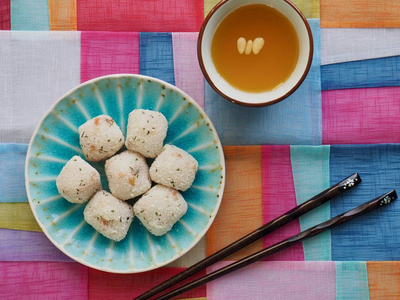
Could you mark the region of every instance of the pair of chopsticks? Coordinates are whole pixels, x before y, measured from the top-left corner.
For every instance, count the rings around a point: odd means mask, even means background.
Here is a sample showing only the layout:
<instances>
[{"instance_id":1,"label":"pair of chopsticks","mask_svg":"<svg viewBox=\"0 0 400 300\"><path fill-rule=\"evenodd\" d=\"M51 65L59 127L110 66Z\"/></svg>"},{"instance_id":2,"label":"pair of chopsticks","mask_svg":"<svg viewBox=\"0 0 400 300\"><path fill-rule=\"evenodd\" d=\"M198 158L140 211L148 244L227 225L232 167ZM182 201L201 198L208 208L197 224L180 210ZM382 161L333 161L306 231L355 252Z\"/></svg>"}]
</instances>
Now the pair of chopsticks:
<instances>
[{"instance_id":1,"label":"pair of chopsticks","mask_svg":"<svg viewBox=\"0 0 400 300\"><path fill-rule=\"evenodd\" d=\"M361 183L361 178L356 172L350 176L310 199L238 240L199 262L167 280L134 299L136 300L147 299L154 296L213 264L230 255L288 223L346 191L351 189ZM393 190L359 206L291 237L255 253L213 272L169 292L155 299L161 300L168 299L190 290L262 259L289 247L299 242L314 236L335 226L348 221L360 215L390 203L397 198L396 190Z\"/></svg>"}]
</instances>

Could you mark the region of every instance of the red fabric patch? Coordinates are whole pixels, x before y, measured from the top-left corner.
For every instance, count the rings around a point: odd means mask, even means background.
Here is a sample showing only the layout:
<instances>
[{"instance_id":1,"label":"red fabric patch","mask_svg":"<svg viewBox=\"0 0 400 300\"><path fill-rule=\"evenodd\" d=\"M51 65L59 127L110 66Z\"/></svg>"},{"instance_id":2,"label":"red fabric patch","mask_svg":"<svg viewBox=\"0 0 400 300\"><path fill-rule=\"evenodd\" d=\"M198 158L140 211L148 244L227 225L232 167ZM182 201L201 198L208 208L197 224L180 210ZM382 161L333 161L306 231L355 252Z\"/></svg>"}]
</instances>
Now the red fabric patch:
<instances>
[{"instance_id":1,"label":"red fabric patch","mask_svg":"<svg viewBox=\"0 0 400 300\"><path fill-rule=\"evenodd\" d=\"M88 268L78 263L64 262L0 262L0 283L1 299L69 299L84 300L88 299Z\"/></svg>"},{"instance_id":2,"label":"red fabric patch","mask_svg":"<svg viewBox=\"0 0 400 300\"><path fill-rule=\"evenodd\" d=\"M291 163L290 146L262 146L262 174L263 196L263 222L264 224L287 212L291 209L297 206ZM264 247L270 246L300 232L299 218L266 236L264 239ZM291 247L276 253L265 260L288 261L305 261L302 243L298 243Z\"/></svg>"},{"instance_id":3,"label":"red fabric patch","mask_svg":"<svg viewBox=\"0 0 400 300\"><path fill-rule=\"evenodd\" d=\"M383 87L381 88L369 88L323 91L322 98L323 144L360 144L383 143L400 143L400 138L399 130L400 126L400 106L398 105L400 98L400 87Z\"/></svg>"},{"instance_id":4,"label":"red fabric patch","mask_svg":"<svg viewBox=\"0 0 400 300\"><path fill-rule=\"evenodd\" d=\"M152 271L135 274L114 274L98 271L93 269L89 269L89 299L131 299L138 296L176 274L184 270L184 268L174 268L164 267ZM206 286L204 285L176 297L178 298L193 298L206 297ZM205 275L205 269L196 276L192 278Z\"/></svg>"},{"instance_id":5,"label":"red fabric patch","mask_svg":"<svg viewBox=\"0 0 400 300\"><path fill-rule=\"evenodd\" d=\"M81 32L81 83L100 76L121 73L139 74L139 33L121 32Z\"/></svg>"},{"instance_id":6,"label":"red fabric patch","mask_svg":"<svg viewBox=\"0 0 400 300\"><path fill-rule=\"evenodd\" d=\"M0 3L0 30L9 30L11 29L10 4L10 0L1 0Z\"/></svg>"},{"instance_id":7,"label":"red fabric patch","mask_svg":"<svg viewBox=\"0 0 400 300\"><path fill-rule=\"evenodd\" d=\"M77 25L79 31L89 30L108 31L166 32L199 32L203 19L203 0L117 0L113 1L103 0L79 0L77 3Z\"/></svg>"}]
</instances>

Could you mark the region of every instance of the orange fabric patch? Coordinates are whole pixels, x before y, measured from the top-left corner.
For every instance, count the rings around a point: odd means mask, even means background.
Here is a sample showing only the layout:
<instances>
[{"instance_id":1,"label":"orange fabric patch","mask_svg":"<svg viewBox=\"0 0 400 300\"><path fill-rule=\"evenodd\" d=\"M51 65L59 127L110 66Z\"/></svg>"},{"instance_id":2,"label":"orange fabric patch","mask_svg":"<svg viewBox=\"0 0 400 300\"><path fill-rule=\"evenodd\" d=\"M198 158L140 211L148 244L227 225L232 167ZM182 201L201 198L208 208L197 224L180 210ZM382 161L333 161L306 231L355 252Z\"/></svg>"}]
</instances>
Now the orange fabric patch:
<instances>
[{"instance_id":1,"label":"orange fabric patch","mask_svg":"<svg viewBox=\"0 0 400 300\"><path fill-rule=\"evenodd\" d=\"M321 0L320 6L321 22L321 27L358 27L362 28L367 27L400 27L400 2L397 0L389 0L385 1L377 0Z\"/></svg>"},{"instance_id":2,"label":"orange fabric patch","mask_svg":"<svg viewBox=\"0 0 400 300\"><path fill-rule=\"evenodd\" d=\"M63 1L55 0L48 0L49 9L50 25L51 30L69 31L77 30L77 17L76 0L61 0Z\"/></svg>"},{"instance_id":3,"label":"orange fabric patch","mask_svg":"<svg viewBox=\"0 0 400 300\"><path fill-rule=\"evenodd\" d=\"M368 279L369 291L371 300L378 299L383 299L387 300L392 299L399 299L400 291L400 262L367 262Z\"/></svg>"},{"instance_id":4,"label":"orange fabric patch","mask_svg":"<svg viewBox=\"0 0 400 300\"><path fill-rule=\"evenodd\" d=\"M261 146L230 146L224 148L226 164L226 182L225 189L220 209L214 222L207 234L207 256L212 254L259 227L263 224L262 209L262 185L261 162ZM263 245L262 238L251 245L228 257L224 260L237 260L262 249Z\"/></svg>"}]
</instances>

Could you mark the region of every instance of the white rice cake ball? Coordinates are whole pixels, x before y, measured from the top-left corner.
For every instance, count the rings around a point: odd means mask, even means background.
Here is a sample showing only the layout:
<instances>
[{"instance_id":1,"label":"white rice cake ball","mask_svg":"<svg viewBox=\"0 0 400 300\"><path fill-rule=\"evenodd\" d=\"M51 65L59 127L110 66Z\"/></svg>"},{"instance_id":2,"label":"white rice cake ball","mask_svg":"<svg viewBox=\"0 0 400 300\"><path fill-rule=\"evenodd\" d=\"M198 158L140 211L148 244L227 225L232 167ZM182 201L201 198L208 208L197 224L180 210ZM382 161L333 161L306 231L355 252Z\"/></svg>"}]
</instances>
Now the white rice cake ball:
<instances>
[{"instance_id":1,"label":"white rice cake ball","mask_svg":"<svg viewBox=\"0 0 400 300\"><path fill-rule=\"evenodd\" d=\"M172 145L166 144L162 151L150 167L150 177L155 182L182 191L186 191L192 184L195 178L196 173L198 169L198 163L194 157L182 149Z\"/></svg>"},{"instance_id":2,"label":"white rice cake ball","mask_svg":"<svg viewBox=\"0 0 400 300\"><path fill-rule=\"evenodd\" d=\"M116 197L122 200L128 200L147 192L151 187L151 182L149 174L149 169L145 157L136 152L132 152L128 150L114 156L106 161L105 166L105 171L108 181L111 193Z\"/></svg>"},{"instance_id":3,"label":"white rice cake ball","mask_svg":"<svg viewBox=\"0 0 400 300\"><path fill-rule=\"evenodd\" d=\"M145 156L145 157L154 158L161 152L168 128L168 123L164 115L159 112L141 109L134 109L129 115L127 129L126 146L129 150L138 152Z\"/></svg>"},{"instance_id":4,"label":"white rice cake ball","mask_svg":"<svg viewBox=\"0 0 400 300\"><path fill-rule=\"evenodd\" d=\"M128 203L120 200L103 190L96 193L86 206L84 212L84 218L87 223L104 236L117 242L125 238L134 217L132 206Z\"/></svg>"},{"instance_id":5,"label":"white rice cake ball","mask_svg":"<svg viewBox=\"0 0 400 300\"><path fill-rule=\"evenodd\" d=\"M111 117L106 115L100 115L88 121L79 127L80 144L87 160L92 161L99 161L104 160L114 155L117 151L121 149L124 144L124 137L119 127Z\"/></svg>"},{"instance_id":6,"label":"white rice cake ball","mask_svg":"<svg viewBox=\"0 0 400 300\"><path fill-rule=\"evenodd\" d=\"M83 203L89 200L98 191L102 189L99 172L79 156L73 156L62 169L56 180L56 185L60 195L70 202L75 203Z\"/></svg>"},{"instance_id":7,"label":"white rice cake ball","mask_svg":"<svg viewBox=\"0 0 400 300\"><path fill-rule=\"evenodd\" d=\"M156 185L140 198L134 205L134 213L141 222L153 235L160 236L165 234L172 229L173 225L187 212L187 203L179 192L173 189L160 185Z\"/></svg>"}]
</instances>

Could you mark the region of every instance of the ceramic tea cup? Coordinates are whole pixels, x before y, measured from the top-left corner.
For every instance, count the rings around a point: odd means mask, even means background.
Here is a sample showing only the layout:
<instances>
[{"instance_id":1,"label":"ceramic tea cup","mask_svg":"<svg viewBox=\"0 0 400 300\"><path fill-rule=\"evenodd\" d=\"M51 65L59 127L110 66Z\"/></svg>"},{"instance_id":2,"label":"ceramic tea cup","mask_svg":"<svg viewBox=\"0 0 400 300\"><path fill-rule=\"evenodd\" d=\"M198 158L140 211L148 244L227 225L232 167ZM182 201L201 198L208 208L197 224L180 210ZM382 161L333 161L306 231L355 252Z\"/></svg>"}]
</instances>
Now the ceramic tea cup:
<instances>
[{"instance_id":1,"label":"ceramic tea cup","mask_svg":"<svg viewBox=\"0 0 400 300\"><path fill-rule=\"evenodd\" d=\"M204 21L199 33L198 42L198 58L201 69L207 81L215 91L226 99L234 103L247 106L267 106L278 102L286 98L294 92L302 83L307 75L311 65L313 54L313 39L311 29L305 17L301 12L294 4L287 0L223 0L216 5L209 13ZM245 6L254 4L265 5L274 9L288 19L293 27L298 40L298 59L295 63L294 68L286 79L274 88L262 91L247 91L239 88L233 85L218 72L212 53L212 45L214 36L216 31L225 18L234 11ZM268 47L268 38L267 36L264 47ZM269 65L261 65L265 68L269 68ZM232 60L232 64L236 63ZM238 51L234 49L231 51Z\"/></svg>"}]
</instances>

